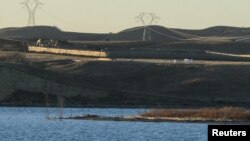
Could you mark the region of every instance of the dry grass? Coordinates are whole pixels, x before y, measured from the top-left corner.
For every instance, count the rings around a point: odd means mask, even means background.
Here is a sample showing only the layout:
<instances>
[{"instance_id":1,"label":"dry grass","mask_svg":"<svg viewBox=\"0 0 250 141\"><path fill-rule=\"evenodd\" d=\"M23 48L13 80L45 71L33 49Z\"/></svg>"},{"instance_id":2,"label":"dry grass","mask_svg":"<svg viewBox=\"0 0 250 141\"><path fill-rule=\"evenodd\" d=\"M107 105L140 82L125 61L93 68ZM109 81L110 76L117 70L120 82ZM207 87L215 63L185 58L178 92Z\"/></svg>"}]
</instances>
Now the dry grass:
<instances>
[{"instance_id":1,"label":"dry grass","mask_svg":"<svg viewBox=\"0 0 250 141\"><path fill-rule=\"evenodd\" d=\"M166 110L153 110L149 112L142 114L143 117L157 117L164 118L162 117L169 118L196 118L213 119L217 119L236 120L250 120L250 111L242 108L232 107L225 107L219 109L213 108L195 109L190 109L176 110L172 109Z\"/></svg>"}]
</instances>

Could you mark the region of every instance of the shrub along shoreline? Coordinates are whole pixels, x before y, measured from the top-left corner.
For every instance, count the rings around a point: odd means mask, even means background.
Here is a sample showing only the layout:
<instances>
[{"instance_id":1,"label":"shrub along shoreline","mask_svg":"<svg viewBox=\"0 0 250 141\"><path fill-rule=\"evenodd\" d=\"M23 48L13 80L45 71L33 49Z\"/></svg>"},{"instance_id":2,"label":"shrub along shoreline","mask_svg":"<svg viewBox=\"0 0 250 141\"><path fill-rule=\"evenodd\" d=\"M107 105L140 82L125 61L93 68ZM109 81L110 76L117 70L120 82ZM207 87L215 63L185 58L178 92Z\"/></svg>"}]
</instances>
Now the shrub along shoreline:
<instances>
[{"instance_id":1,"label":"shrub along shoreline","mask_svg":"<svg viewBox=\"0 0 250 141\"><path fill-rule=\"evenodd\" d=\"M166 119L170 120L187 121L250 121L250 110L242 109L244 108L232 107L226 107L222 108L213 108L193 109L158 109L152 110L148 112L141 114L140 116L144 118L153 119Z\"/></svg>"}]
</instances>

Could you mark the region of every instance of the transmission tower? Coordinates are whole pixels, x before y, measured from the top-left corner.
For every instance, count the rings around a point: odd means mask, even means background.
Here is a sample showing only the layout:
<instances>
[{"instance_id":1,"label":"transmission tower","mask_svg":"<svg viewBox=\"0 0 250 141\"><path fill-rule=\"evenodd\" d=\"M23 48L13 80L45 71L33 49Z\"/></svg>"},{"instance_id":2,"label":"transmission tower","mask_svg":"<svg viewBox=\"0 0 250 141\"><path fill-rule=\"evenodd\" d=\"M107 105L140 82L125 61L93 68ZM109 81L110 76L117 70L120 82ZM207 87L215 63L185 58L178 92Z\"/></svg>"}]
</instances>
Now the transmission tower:
<instances>
[{"instance_id":1,"label":"transmission tower","mask_svg":"<svg viewBox=\"0 0 250 141\"><path fill-rule=\"evenodd\" d=\"M150 41L152 40L151 35L149 28L149 26L156 22L160 19L155 13L140 13L140 15L135 18L137 22L141 23L144 27L143 35L142 40L145 41Z\"/></svg>"},{"instance_id":2,"label":"transmission tower","mask_svg":"<svg viewBox=\"0 0 250 141\"><path fill-rule=\"evenodd\" d=\"M40 8L38 7L42 5L41 1L40 3L39 0L26 0L22 3L21 3L26 9L27 10L29 15L28 22L28 26L32 26L36 25L35 16L35 14L37 10L37 8Z\"/></svg>"}]
</instances>

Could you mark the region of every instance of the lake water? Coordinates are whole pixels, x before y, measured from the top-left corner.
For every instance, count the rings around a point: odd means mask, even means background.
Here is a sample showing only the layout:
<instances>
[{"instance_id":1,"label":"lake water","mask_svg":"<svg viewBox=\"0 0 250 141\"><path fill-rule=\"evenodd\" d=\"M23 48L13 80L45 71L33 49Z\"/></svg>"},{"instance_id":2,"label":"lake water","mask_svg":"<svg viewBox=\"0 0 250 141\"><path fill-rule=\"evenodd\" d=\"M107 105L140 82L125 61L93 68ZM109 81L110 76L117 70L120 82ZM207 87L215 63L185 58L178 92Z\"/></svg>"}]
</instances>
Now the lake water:
<instances>
[{"instance_id":1,"label":"lake water","mask_svg":"<svg viewBox=\"0 0 250 141\"><path fill-rule=\"evenodd\" d=\"M45 119L46 108L8 108L2 107L0 110L0 140L3 141L207 141L207 124L179 123L155 123L133 122L121 122L99 121L91 121L69 120L59 120L49 121ZM83 108L69 108L64 110L64 116L91 114L109 116L115 116L136 115L145 111L142 109L105 109ZM55 108L49 110L51 116L57 116L57 109Z\"/></svg>"}]
</instances>

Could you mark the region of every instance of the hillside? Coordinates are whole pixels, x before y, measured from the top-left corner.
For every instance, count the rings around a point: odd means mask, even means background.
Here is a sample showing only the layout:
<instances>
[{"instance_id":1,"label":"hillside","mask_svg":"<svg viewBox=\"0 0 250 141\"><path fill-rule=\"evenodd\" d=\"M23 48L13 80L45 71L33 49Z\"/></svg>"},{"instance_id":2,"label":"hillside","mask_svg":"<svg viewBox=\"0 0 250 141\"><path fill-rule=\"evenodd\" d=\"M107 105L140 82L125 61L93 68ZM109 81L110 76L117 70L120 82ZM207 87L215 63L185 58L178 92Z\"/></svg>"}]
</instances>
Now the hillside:
<instances>
[{"instance_id":1,"label":"hillside","mask_svg":"<svg viewBox=\"0 0 250 141\"><path fill-rule=\"evenodd\" d=\"M117 33L109 34L84 33L68 32L63 31L55 27L43 26L37 26L33 27L8 28L0 29L0 38L19 39L26 40L30 40L40 38L64 40L79 41L104 41L107 39L114 41L141 41L143 33L143 27L130 28ZM229 37L246 36L250 36L250 28L229 27L225 26L220 26L212 27L205 29L198 30L178 29L172 29L161 26L154 25L149 27L150 28L151 36L153 41L179 41L175 38L187 39L187 36L191 36L189 34L197 36L225 36Z\"/></svg>"},{"instance_id":2,"label":"hillside","mask_svg":"<svg viewBox=\"0 0 250 141\"><path fill-rule=\"evenodd\" d=\"M105 106L109 107L126 106L134 106L138 107L143 106L180 107L184 108L189 107L204 107L231 106L250 107L249 87L248 83L249 77L249 65L233 64L222 65L204 64L192 64L188 65L148 63L115 61L86 61L77 62L70 60L55 60L53 61L47 61L22 64L5 63L0 64L0 95L0 104L5 105L11 104L20 105L44 105L44 95L49 94L52 100L58 95L65 97L65 106Z\"/></svg>"},{"instance_id":3,"label":"hillside","mask_svg":"<svg viewBox=\"0 0 250 141\"><path fill-rule=\"evenodd\" d=\"M105 39L107 35L105 34L84 33L68 32L61 31L61 30L55 27L43 26L37 26L33 27L28 27L12 28L8 28L0 29L0 38L15 39L29 40L41 38L49 39L66 40L86 40L90 41L95 40L103 40Z\"/></svg>"},{"instance_id":4,"label":"hillside","mask_svg":"<svg viewBox=\"0 0 250 141\"><path fill-rule=\"evenodd\" d=\"M152 40L157 41L179 41L174 38L186 39L190 35L206 37L213 36L221 36L230 37L249 36L250 34L250 28L226 27L228 26L217 26L199 30L179 29L174 29L168 28L161 26L150 26L149 28L153 30L151 32ZM125 30L113 35L112 38L114 40L142 40L143 28L139 27L135 27L137 28L133 28ZM169 36L169 37L162 35L164 34ZM172 36L173 38L170 37Z\"/></svg>"}]
</instances>

